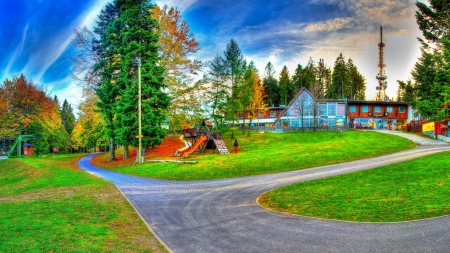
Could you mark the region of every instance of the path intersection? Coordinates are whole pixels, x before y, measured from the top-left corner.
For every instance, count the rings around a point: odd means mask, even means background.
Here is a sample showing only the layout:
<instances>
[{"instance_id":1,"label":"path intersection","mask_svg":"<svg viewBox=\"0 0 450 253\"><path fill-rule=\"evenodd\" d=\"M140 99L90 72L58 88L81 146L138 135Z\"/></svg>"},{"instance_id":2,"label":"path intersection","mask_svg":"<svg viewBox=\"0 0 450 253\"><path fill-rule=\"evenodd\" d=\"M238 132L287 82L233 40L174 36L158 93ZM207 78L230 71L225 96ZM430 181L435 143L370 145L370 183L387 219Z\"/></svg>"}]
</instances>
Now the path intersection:
<instances>
[{"instance_id":1,"label":"path intersection","mask_svg":"<svg viewBox=\"0 0 450 253\"><path fill-rule=\"evenodd\" d=\"M173 181L142 178L118 173L98 168L91 164L90 160L95 154L87 156L79 161L79 167L92 174L114 183L124 194L149 227L170 252L305 252L450 252L450 216L409 222L389 223L364 223L327 220L280 213L265 209L257 204L256 198L265 192L289 184L363 170L409 160L450 149L447 143L409 134L392 131L382 131L387 133L401 135L421 145L415 148L392 154L362 160L295 171L230 179L197 181Z\"/></svg>"}]
</instances>

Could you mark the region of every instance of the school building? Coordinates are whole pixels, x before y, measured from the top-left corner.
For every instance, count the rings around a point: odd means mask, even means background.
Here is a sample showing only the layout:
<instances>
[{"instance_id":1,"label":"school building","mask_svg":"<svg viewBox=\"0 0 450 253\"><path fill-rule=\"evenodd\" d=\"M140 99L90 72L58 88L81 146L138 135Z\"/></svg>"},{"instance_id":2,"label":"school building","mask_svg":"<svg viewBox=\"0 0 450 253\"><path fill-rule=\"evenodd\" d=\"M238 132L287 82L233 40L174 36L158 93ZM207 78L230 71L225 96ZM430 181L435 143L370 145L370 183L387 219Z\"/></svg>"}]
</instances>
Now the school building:
<instances>
[{"instance_id":1,"label":"school building","mask_svg":"<svg viewBox=\"0 0 450 253\"><path fill-rule=\"evenodd\" d=\"M345 125L349 127L360 129L387 128L398 128L407 123L412 115L407 103L401 102L367 101L339 99L316 99L306 88L302 88L287 106L273 107L264 112L260 112L257 119L253 119L251 125L256 126L297 127L309 128L332 127L338 125ZM239 115L239 124L249 123L248 113Z\"/></svg>"}]
</instances>

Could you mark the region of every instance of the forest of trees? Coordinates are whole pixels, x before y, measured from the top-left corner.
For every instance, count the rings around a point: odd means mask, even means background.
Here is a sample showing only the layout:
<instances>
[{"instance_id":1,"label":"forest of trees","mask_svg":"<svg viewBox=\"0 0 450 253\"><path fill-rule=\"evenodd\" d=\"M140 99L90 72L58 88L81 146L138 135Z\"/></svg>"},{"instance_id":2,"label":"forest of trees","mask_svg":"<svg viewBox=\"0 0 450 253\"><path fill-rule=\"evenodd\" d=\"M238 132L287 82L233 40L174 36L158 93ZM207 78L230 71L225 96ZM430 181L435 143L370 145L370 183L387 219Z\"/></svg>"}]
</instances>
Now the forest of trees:
<instances>
[{"instance_id":1,"label":"forest of trees","mask_svg":"<svg viewBox=\"0 0 450 253\"><path fill-rule=\"evenodd\" d=\"M16 137L20 134L33 134L39 137L32 141L34 148L36 154L45 154L50 152L53 147L58 147L63 152L67 152L76 150L81 146L72 146L72 133L74 129L75 119L71 105L65 99L62 106L57 97L51 98L45 89L41 86L34 83L23 75L10 79L6 79L0 86L0 138L11 137Z\"/></svg>"},{"instance_id":2,"label":"forest of trees","mask_svg":"<svg viewBox=\"0 0 450 253\"><path fill-rule=\"evenodd\" d=\"M138 70L140 64L142 85L143 145L148 148L159 145L167 133L167 129L176 130L185 125L193 125L203 118L214 120L219 127L226 121L235 124L239 115L250 115L249 123L272 106L287 105L302 87L306 87L316 99L334 99L365 100L366 81L357 68L352 59L346 59L342 53L338 55L332 67L326 65L323 59L316 61L310 58L306 65L298 64L292 72L285 66L278 72L270 61L260 73L253 61L245 58L236 40L231 38L221 54L214 55L210 61L203 63L195 59L196 53L202 49L190 31L188 22L182 18L180 11L175 7L151 5L145 0L134 1L116 0L107 4L101 11L97 25L91 30L84 26L75 31L72 77L82 87L84 100L78 106L79 114L75 117L72 106L65 100L61 106L57 97L51 98L44 88L26 79L25 75L4 80L0 87L0 137L31 133L40 137L34 141L38 153L49 153L53 146L67 152L97 148L110 150L110 160L115 160L115 148L119 145L124 147L124 160L129 156L129 147L137 147L138 123ZM405 101L416 107L423 116L430 117L448 117L450 102L450 43L448 10L449 4L439 1L430 1L430 5L416 3L418 9L416 16L419 27L423 32L422 55L412 71L413 80L399 81L397 99Z\"/></svg>"},{"instance_id":3,"label":"forest of trees","mask_svg":"<svg viewBox=\"0 0 450 253\"><path fill-rule=\"evenodd\" d=\"M430 0L428 4L417 2L416 21L423 35L423 39L419 39L421 46L421 56L416 63L411 73L413 80L402 81L398 79L399 87L397 94L397 99L407 102L415 108L425 118L431 118L441 120L449 117L450 110L450 10L450 5L449 1Z\"/></svg>"}]
</instances>

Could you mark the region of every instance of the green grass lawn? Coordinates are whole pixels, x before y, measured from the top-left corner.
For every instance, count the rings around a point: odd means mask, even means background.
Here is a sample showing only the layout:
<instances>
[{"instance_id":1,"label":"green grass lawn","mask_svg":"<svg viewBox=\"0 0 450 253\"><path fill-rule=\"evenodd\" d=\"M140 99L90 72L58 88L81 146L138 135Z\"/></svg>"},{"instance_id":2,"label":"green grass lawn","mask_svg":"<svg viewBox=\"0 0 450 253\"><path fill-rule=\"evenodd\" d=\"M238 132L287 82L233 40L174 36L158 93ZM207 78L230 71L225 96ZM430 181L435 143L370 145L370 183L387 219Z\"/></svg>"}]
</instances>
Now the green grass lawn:
<instances>
[{"instance_id":1,"label":"green grass lawn","mask_svg":"<svg viewBox=\"0 0 450 253\"><path fill-rule=\"evenodd\" d=\"M412 142L401 137L367 131L346 131L342 134L335 132L301 132L277 134L268 132L260 134L254 131L250 137L241 133L236 133L239 141L239 153L226 155L213 154L209 153L197 155L189 155L188 160L197 160L198 164L152 163L148 163L140 165L132 164L117 166L106 166L106 168L118 172L152 178L179 180L198 180L228 178L288 171L344 162L382 155L416 147ZM229 132L223 136L231 153L233 144ZM105 160L109 154L103 154ZM173 156L166 159L175 159ZM150 156L145 158L152 159Z\"/></svg>"},{"instance_id":2,"label":"green grass lawn","mask_svg":"<svg viewBox=\"0 0 450 253\"><path fill-rule=\"evenodd\" d=\"M43 158L29 158L0 160L0 252L166 252L150 232L131 206L117 189L111 184L93 176L77 168L75 163L82 155L62 155Z\"/></svg>"},{"instance_id":3,"label":"green grass lawn","mask_svg":"<svg viewBox=\"0 0 450 253\"><path fill-rule=\"evenodd\" d=\"M324 218L353 221L376 222L383 222L406 221L428 218L450 214L450 152L444 152L429 156L370 170L357 172L323 179L299 183L271 191L259 197L259 203L268 208L289 213Z\"/></svg>"}]
</instances>

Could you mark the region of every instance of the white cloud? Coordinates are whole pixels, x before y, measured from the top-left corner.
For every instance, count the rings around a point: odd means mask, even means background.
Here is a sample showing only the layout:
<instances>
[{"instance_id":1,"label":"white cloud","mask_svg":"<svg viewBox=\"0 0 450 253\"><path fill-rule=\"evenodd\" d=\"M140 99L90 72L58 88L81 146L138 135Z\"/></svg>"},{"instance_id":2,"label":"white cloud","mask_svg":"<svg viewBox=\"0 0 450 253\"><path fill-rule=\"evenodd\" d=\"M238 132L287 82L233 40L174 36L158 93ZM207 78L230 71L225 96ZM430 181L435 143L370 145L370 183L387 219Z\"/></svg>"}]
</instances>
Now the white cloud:
<instances>
[{"instance_id":1,"label":"white cloud","mask_svg":"<svg viewBox=\"0 0 450 253\"><path fill-rule=\"evenodd\" d=\"M336 18L331 20L325 21L321 21L314 23L309 24L303 29L308 32L317 31L330 31L339 30L343 28L347 25L352 21L352 18Z\"/></svg>"},{"instance_id":2,"label":"white cloud","mask_svg":"<svg viewBox=\"0 0 450 253\"><path fill-rule=\"evenodd\" d=\"M169 0L165 1L161 0L156 0L155 3L160 6L166 4L170 7L178 7L178 10L182 13L192 5L198 1L199 0Z\"/></svg>"}]
</instances>

